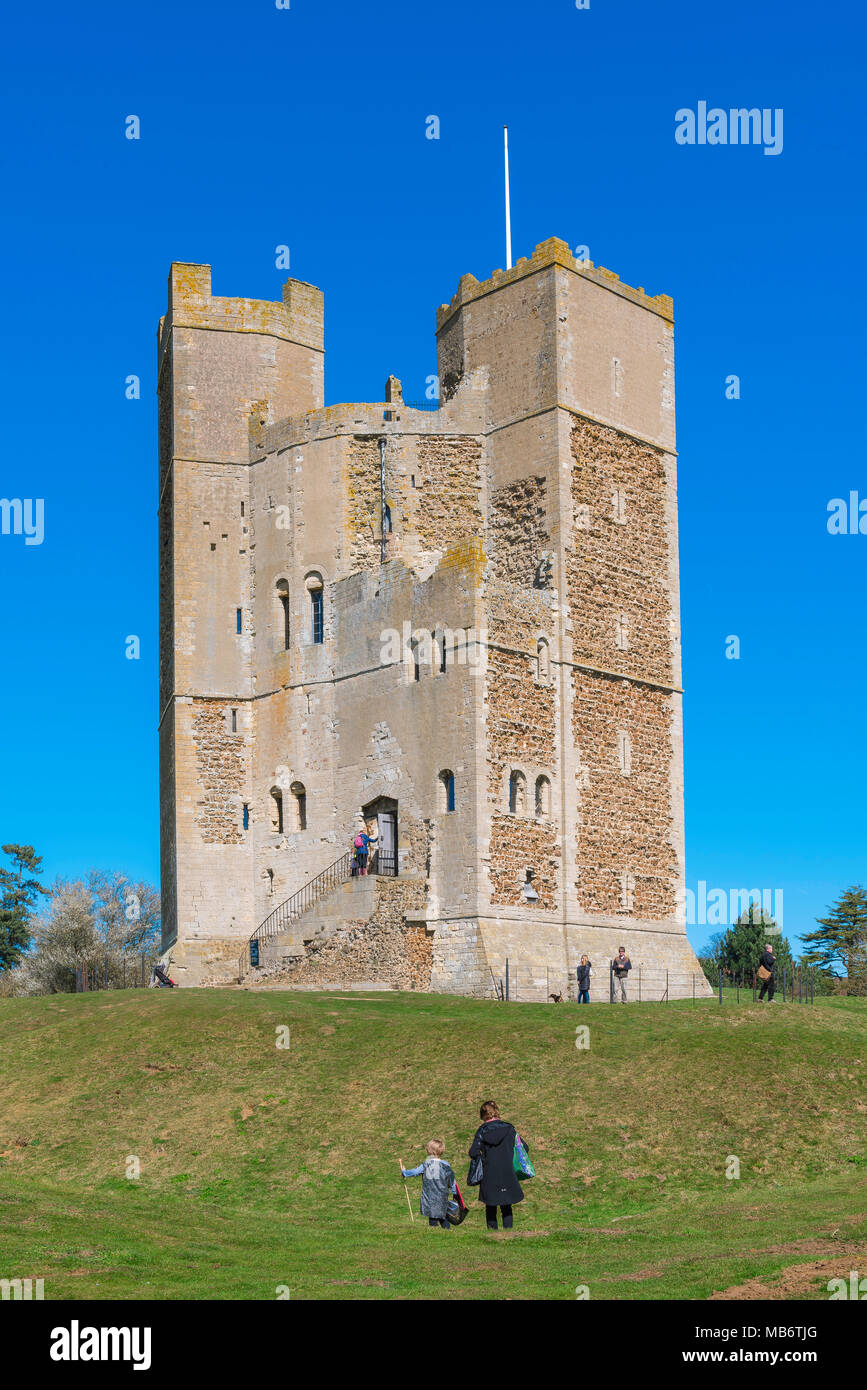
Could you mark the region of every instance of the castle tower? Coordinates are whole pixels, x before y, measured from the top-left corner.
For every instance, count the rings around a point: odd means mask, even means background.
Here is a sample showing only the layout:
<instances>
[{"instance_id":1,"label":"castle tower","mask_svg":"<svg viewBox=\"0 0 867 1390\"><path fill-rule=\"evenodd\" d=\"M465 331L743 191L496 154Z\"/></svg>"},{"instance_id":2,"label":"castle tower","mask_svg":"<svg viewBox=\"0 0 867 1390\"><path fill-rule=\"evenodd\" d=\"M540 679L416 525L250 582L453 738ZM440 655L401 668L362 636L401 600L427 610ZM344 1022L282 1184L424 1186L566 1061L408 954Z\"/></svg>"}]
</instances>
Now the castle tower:
<instances>
[{"instance_id":1,"label":"castle tower","mask_svg":"<svg viewBox=\"0 0 867 1390\"><path fill-rule=\"evenodd\" d=\"M163 916L164 944L176 939L180 925L189 951L199 942L206 957L237 956L237 943L253 914L253 874L249 840L244 836L244 805L249 804L256 717L254 590L250 548L252 499L249 439L250 417L263 422L323 405L323 296L315 287L289 280L281 304L212 296L209 266L172 264L167 311L158 334L160 667L159 723Z\"/></svg>"},{"instance_id":2,"label":"castle tower","mask_svg":"<svg viewBox=\"0 0 867 1390\"><path fill-rule=\"evenodd\" d=\"M523 999L564 987L583 951L601 963L622 941L645 970L704 985L677 909L684 876L672 301L627 287L608 271L575 261L564 243L553 240L485 283L464 275L452 301L438 310L439 409L410 408L392 376L383 402L322 407L322 299L318 289L289 281L282 305L212 297L207 267L173 266L169 314L161 327L161 766L166 944L184 984L228 978L246 939L287 900L340 860L363 818L382 833L378 880L347 883L268 950L288 983L303 987L373 984L485 994L509 963Z\"/></svg>"}]
</instances>

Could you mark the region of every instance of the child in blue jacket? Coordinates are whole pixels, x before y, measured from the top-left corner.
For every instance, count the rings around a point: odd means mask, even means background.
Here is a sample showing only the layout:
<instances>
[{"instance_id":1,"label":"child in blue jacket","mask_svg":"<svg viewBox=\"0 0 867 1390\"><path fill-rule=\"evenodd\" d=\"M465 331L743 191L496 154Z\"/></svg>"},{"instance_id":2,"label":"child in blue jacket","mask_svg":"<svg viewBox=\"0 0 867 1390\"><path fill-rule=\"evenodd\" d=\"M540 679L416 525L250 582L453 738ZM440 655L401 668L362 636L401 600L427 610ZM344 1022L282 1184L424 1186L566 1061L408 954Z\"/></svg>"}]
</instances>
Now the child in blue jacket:
<instances>
[{"instance_id":1,"label":"child in blue jacket","mask_svg":"<svg viewBox=\"0 0 867 1390\"><path fill-rule=\"evenodd\" d=\"M448 1161L443 1158L444 1144L439 1140L430 1140L426 1146L427 1158L416 1168L405 1170L399 1159L403 1178L422 1176L422 1187L420 1208L422 1216L428 1215L430 1227L440 1227L449 1231L450 1225L447 1216L450 1194L456 1193L455 1175Z\"/></svg>"}]
</instances>

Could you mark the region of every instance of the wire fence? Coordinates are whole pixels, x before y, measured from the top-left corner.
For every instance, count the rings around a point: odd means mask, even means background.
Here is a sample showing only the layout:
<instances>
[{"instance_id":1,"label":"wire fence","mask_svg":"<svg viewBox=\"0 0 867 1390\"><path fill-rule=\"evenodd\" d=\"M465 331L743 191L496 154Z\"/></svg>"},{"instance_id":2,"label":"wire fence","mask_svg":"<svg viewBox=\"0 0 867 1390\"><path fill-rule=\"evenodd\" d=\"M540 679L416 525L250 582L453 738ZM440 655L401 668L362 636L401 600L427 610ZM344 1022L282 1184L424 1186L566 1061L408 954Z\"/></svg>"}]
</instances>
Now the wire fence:
<instances>
[{"instance_id":1,"label":"wire fence","mask_svg":"<svg viewBox=\"0 0 867 1390\"><path fill-rule=\"evenodd\" d=\"M499 974L489 967L493 997L503 1002L524 1002L659 1003L688 1000L697 1001L714 999L719 1003L767 999L806 1004L815 1002L817 972L801 967L786 967L776 972L770 981L763 982L755 971L729 972L715 971L712 979L703 971L683 972L651 968L641 964L635 965L623 976L616 975L612 962L593 968L589 990L580 995L574 968L567 977L563 972L521 963L507 957Z\"/></svg>"},{"instance_id":2,"label":"wire fence","mask_svg":"<svg viewBox=\"0 0 867 1390\"><path fill-rule=\"evenodd\" d=\"M87 962L78 967L70 967L73 983L73 992L88 992L96 990L145 988L150 985L153 972L153 959L145 952L135 955L125 954L120 957L105 957L102 962Z\"/></svg>"}]
</instances>

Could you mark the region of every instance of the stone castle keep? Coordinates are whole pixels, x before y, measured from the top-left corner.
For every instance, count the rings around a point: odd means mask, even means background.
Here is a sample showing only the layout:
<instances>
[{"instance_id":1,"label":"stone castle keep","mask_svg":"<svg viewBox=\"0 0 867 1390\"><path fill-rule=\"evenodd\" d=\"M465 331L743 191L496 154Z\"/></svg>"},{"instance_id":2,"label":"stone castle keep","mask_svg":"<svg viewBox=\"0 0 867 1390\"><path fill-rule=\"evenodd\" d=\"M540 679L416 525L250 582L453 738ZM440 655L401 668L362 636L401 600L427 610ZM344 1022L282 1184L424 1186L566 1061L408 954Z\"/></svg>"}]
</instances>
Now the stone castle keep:
<instances>
[{"instance_id":1,"label":"stone castle keep","mask_svg":"<svg viewBox=\"0 0 867 1390\"><path fill-rule=\"evenodd\" d=\"M176 981L191 985L271 978L299 988L370 986L491 995L508 959L520 999L563 990L584 951L595 965L593 998L608 997L606 961L623 942L648 981L669 974L670 996L707 991L683 924L683 806L672 301L627 286L552 239L484 283L464 274L451 301L437 310L439 408L410 408L392 376L383 403L324 406L323 294L312 285L289 279L281 303L214 296L208 266L175 263L159 335L159 503L161 827L164 942ZM350 878L344 857L363 823L378 835L373 874ZM259 970L251 969L247 941L264 923Z\"/></svg>"}]
</instances>

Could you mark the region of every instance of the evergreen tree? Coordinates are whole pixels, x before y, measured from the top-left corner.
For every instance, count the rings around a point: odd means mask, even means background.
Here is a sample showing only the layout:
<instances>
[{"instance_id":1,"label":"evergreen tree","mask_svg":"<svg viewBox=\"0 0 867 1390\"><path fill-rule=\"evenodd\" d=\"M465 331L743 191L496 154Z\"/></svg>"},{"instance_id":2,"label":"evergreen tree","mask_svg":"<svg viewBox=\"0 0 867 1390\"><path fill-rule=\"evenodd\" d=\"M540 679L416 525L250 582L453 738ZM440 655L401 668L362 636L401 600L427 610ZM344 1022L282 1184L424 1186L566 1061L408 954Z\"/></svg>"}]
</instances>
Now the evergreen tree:
<instances>
[{"instance_id":1,"label":"evergreen tree","mask_svg":"<svg viewBox=\"0 0 867 1390\"><path fill-rule=\"evenodd\" d=\"M845 890L824 919L817 919L818 931L804 934L802 940L808 948L803 958L829 976L846 977L849 981L849 993L867 993L867 890L858 885Z\"/></svg>"},{"instance_id":2,"label":"evergreen tree","mask_svg":"<svg viewBox=\"0 0 867 1390\"><path fill-rule=\"evenodd\" d=\"M0 867L0 971L9 970L18 962L30 944L31 936L30 921L38 895L49 892L33 876L42 873L42 857L36 855L31 845L3 844L2 851L11 861L12 867Z\"/></svg>"}]
</instances>

